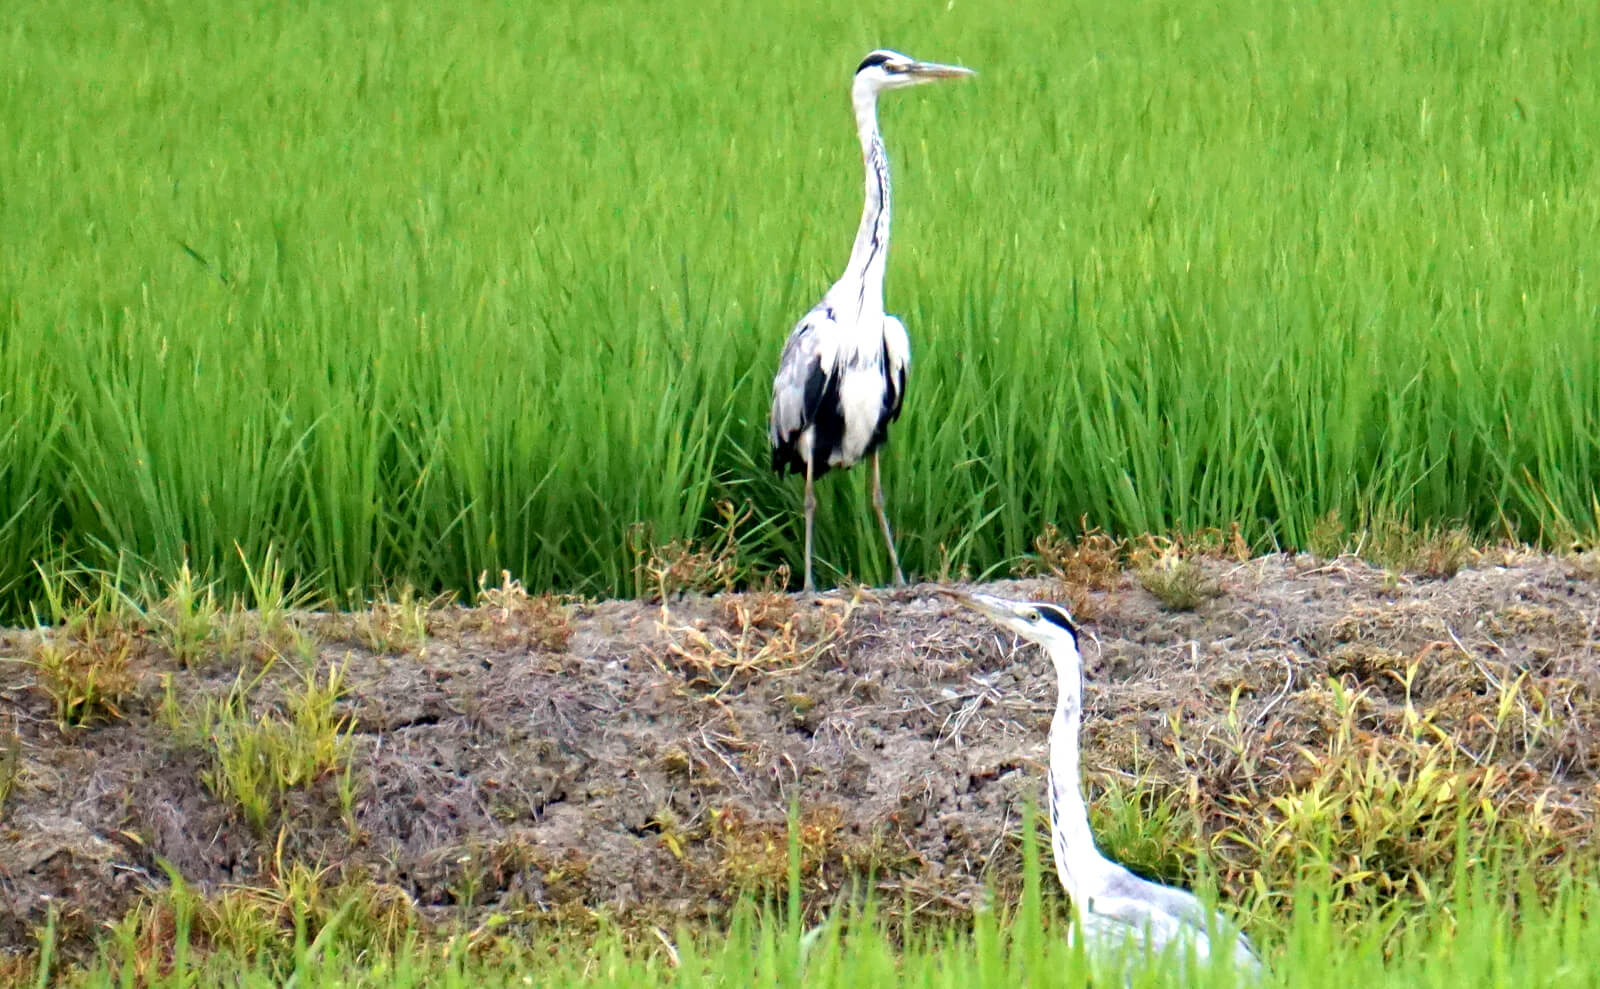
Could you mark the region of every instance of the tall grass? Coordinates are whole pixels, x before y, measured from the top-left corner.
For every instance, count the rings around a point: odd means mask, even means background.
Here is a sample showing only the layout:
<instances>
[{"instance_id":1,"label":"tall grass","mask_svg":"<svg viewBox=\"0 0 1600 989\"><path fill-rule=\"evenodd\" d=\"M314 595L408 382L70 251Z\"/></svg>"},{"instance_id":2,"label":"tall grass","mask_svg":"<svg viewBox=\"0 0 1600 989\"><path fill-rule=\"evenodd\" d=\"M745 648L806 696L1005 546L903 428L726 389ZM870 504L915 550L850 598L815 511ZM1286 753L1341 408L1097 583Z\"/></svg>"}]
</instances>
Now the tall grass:
<instances>
[{"instance_id":1,"label":"tall grass","mask_svg":"<svg viewBox=\"0 0 1600 989\"><path fill-rule=\"evenodd\" d=\"M859 164L845 103L848 73L861 53L881 43L979 68L977 81L892 95L883 114L898 190L888 300L914 336L913 386L886 465L889 500L909 570L995 569L1024 551L1044 522L1080 517L1120 533L1240 522L1258 544L1300 545L1320 515L1383 512L1556 541L1596 537L1600 474L1600 164L1590 132L1600 113L1600 26L1578 0L1281 4L1258 1L990 5L900 0L863 9L795 0L779 5L612 3L403 5L357 0L330 5L12 0L0 40L0 587L16 614L42 557L107 568L124 559L172 578L185 562L236 590L272 546L290 571L332 595L398 582L465 589L504 567L533 585L611 593L631 587L632 544L708 535L720 498L755 506L740 543L748 566L765 569L796 555L798 491L766 473L767 388L784 335L842 265L859 208ZM886 575L859 473L824 483L818 551L823 574Z\"/></svg>"},{"instance_id":2,"label":"tall grass","mask_svg":"<svg viewBox=\"0 0 1600 989\"><path fill-rule=\"evenodd\" d=\"M1593 986L1592 945L1600 933L1600 897L1593 888L1572 882L1548 905L1485 895L1489 883L1411 924L1410 933L1387 950L1377 929L1342 930L1309 889L1284 942L1264 953L1269 972L1254 984L1222 959L1194 966L1174 955L1131 970L1127 982L1103 972L1107 960L1087 959L1043 906L1036 881L1013 910L979 912L970 926L914 929L883 921L872 907L844 909L807 933L771 913L745 908L721 934L659 931L656 938L603 930L592 942L552 935L525 943L488 938L482 930L441 943L406 935L392 948L373 948L374 934L354 927L355 911L344 909L314 937L302 929L291 952L249 959L198 950L189 943L189 926L181 912L161 939L109 937L99 963L65 980L86 987L138 984L156 987L222 983L241 986L566 986L583 987L806 986L810 987L901 986L1000 989L1102 985L1224 987L1247 985L1309 987L1485 987L1537 985L1555 988Z\"/></svg>"}]
</instances>

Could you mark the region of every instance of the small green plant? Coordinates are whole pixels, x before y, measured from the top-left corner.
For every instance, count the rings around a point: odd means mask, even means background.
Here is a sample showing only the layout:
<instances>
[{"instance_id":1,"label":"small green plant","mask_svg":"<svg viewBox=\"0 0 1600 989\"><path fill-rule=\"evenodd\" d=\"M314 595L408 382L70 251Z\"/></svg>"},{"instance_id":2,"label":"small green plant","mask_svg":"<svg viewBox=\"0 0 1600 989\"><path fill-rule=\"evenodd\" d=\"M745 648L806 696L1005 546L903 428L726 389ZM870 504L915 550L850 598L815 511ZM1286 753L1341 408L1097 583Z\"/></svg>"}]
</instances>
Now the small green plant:
<instances>
[{"instance_id":1,"label":"small green plant","mask_svg":"<svg viewBox=\"0 0 1600 989\"><path fill-rule=\"evenodd\" d=\"M1186 611L1193 610L1205 601L1220 594L1221 588L1197 562L1185 555L1176 544L1159 542L1151 539L1148 547L1135 552L1135 570L1141 585L1158 599L1167 610Z\"/></svg>"},{"instance_id":2,"label":"small green plant","mask_svg":"<svg viewBox=\"0 0 1600 989\"><path fill-rule=\"evenodd\" d=\"M10 798L15 789L20 776L21 740L15 731L7 731L0 740L0 822L5 820Z\"/></svg>"},{"instance_id":3,"label":"small green plant","mask_svg":"<svg viewBox=\"0 0 1600 989\"><path fill-rule=\"evenodd\" d=\"M198 579L185 559L178 573L168 584L161 600L151 611L151 618L158 635L170 654L184 666L192 666L205 656L207 650L220 631L223 614L212 583Z\"/></svg>"},{"instance_id":4,"label":"small green plant","mask_svg":"<svg viewBox=\"0 0 1600 989\"><path fill-rule=\"evenodd\" d=\"M120 706L137 685L131 662L145 618L132 598L122 588L122 574L88 570L50 569L37 565L44 587L49 626L40 628L30 659L40 689L51 699L57 722L64 727L83 727L98 721L118 720L123 716ZM43 623L36 611L35 622Z\"/></svg>"},{"instance_id":5,"label":"small green plant","mask_svg":"<svg viewBox=\"0 0 1600 989\"><path fill-rule=\"evenodd\" d=\"M170 677L165 682L160 718L184 743L201 745L210 751L212 766L203 773L206 784L219 799L233 802L257 833L265 833L277 819L283 796L291 789L305 787L331 775L336 777L341 812L348 818L355 798L351 763L351 722L337 708L344 691L343 668L334 663L320 680L314 672L305 674L300 687L287 691L281 703L254 714L252 699L268 670L248 681L238 676L225 697L207 699L200 708L198 718L192 718L177 700Z\"/></svg>"},{"instance_id":6,"label":"small green plant","mask_svg":"<svg viewBox=\"0 0 1600 989\"><path fill-rule=\"evenodd\" d=\"M423 653L427 644L429 610L442 605L450 599L448 594L431 602L421 597L411 585L405 584L395 593L371 602L353 617L357 637L363 646L377 654Z\"/></svg>"},{"instance_id":7,"label":"small green plant","mask_svg":"<svg viewBox=\"0 0 1600 989\"><path fill-rule=\"evenodd\" d=\"M1092 787L1099 792L1091 799L1091 817L1101 850L1112 858L1142 874L1165 882L1185 884L1189 881L1187 863L1197 852L1195 838L1200 829L1185 794L1177 788L1137 775L1132 778L1102 774L1094 778Z\"/></svg>"},{"instance_id":8,"label":"small green plant","mask_svg":"<svg viewBox=\"0 0 1600 989\"><path fill-rule=\"evenodd\" d=\"M269 546L258 565L252 566L241 547L236 546L245 572L256 635L264 647L273 652L296 651L307 652L306 637L294 621L292 613L296 610L308 607L316 600L315 592L298 580L291 578L280 554L275 547ZM237 620L243 617L243 608L235 607L232 617Z\"/></svg>"}]
</instances>

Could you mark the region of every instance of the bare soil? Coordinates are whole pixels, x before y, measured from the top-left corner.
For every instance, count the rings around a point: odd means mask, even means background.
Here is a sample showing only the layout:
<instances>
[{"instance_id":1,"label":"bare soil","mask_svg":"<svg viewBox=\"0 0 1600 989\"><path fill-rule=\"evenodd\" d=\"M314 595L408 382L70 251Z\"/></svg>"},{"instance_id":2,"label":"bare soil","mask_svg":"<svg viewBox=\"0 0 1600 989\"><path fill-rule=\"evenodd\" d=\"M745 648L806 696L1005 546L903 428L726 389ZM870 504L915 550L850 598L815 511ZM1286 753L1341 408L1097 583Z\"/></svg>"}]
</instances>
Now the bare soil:
<instances>
[{"instance_id":1,"label":"bare soil","mask_svg":"<svg viewBox=\"0 0 1600 989\"><path fill-rule=\"evenodd\" d=\"M721 917L738 895L782 880L789 802L802 807L808 895L822 902L866 872L911 909L963 911L1013 867L1021 807L1038 796L1055 685L1048 662L921 587L800 599L758 594L573 604L567 644L514 609L454 608L431 612L426 648L385 656L360 646L349 615L307 614L294 618L317 644L317 664L344 666L357 793L351 816L341 814L332 777L291 793L274 825L258 832L207 786L208 752L179 742L157 717L164 673L184 710L263 670L257 658L182 668L149 639L137 652L138 688L111 723L64 731L26 662L0 665L0 732L21 739L14 787L0 811L0 946L25 948L53 905L67 934L86 939L169 882L163 861L202 891L270 883L296 861L403 892L423 921L475 923L492 912L523 919L604 915L654 924ZM1465 745L1490 722L1493 684L1524 674L1543 691L1556 728L1540 745L1479 748L1477 757L1513 763L1548 804L1591 818L1600 790L1600 583L1562 558L1506 553L1440 581L1391 576L1348 557L1326 562L1306 556L1200 561L1221 592L1192 612L1169 612L1129 573L1079 602L1100 645L1087 647L1086 766L1097 780L1145 778L1263 801L1263 789L1225 758L1202 764L1175 754L1174 731L1201 741L1223 731L1230 707L1263 775L1290 783L1297 763L1328 746L1327 679L1370 688L1378 703L1399 710L1409 694L1396 670L1422 660L1409 700L1456 718ZM306 676L304 661L268 663L252 703L267 711ZM991 584L994 594L1053 596L1063 591L1051 578ZM0 656L25 660L39 631L0 633Z\"/></svg>"}]
</instances>

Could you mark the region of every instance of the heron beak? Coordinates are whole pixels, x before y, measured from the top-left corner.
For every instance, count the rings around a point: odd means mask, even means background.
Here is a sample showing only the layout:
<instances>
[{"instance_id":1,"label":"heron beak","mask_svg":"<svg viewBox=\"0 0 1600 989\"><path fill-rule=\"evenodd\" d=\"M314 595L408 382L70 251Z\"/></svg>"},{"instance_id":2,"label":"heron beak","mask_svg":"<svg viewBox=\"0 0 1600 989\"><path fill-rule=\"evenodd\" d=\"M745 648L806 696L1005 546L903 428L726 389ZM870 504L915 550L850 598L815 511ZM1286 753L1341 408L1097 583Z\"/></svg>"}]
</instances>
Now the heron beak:
<instances>
[{"instance_id":1,"label":"heron beak","mask_svg":"<svg viewBox=\"0 0 1600 989\"><path fill-rule=\"evenodd\" d=\"M1021 621L1020 609L1010 602L986 595L966 592L944 588L937 588L938 593L955 601L963 606L980 613L999 623L1012 623Z\"/></svg>"},{"instance_id":2,"label":"heron beak","mask_svg":"<svg viewBox=\"0 0 1600 989\"><path fill-rule=\"evenodd\" d=\"M958 78L976 75L975 71L964 67L937 63L919 61L911 64L908 68L904 70L904 74L913 78L919 82L931 81L950 78Z\"/></svg>"}]
</instances>

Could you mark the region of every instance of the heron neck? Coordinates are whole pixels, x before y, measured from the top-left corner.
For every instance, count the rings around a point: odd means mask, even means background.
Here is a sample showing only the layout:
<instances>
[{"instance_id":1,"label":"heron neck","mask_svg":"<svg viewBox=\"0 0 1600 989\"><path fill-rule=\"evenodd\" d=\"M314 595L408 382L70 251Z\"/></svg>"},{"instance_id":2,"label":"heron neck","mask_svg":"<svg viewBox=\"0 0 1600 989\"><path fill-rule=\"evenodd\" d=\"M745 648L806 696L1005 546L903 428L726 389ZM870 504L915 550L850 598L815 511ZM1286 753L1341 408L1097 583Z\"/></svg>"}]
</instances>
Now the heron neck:
<instances>
[{"instance_id":1,"label":"heron neck","mask_svg":"<svg viewBox=\"0 0 1600 989\"><path fill-rule=\"evenodd\" d=\"M1096 847L1080 785L1081 674L1076 665L1057 662L1058 700L1049 735L1050 758L1048 800L1052 834L1052 852L1059 877L1076 908L1083 908L1098 889L1108 864Z\"/></svg>"},{"instance_id":2,"label":"heron neck","mask_svg":"<svg viewBox=\"0 0 1600 989\"><path fill-rule=\"evenodd\" d=\"M853 103L864 162L865 200L861 220L844 276L838 285L847 288L852 298L840 301L855 303L858 313L883 311L883 285L890 230L891 197L889 163L877 124L876 111L876 93L859 89L853 92Z\"/></svg>"}]
</instances>

